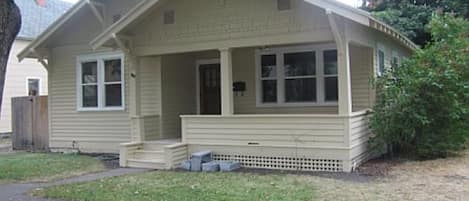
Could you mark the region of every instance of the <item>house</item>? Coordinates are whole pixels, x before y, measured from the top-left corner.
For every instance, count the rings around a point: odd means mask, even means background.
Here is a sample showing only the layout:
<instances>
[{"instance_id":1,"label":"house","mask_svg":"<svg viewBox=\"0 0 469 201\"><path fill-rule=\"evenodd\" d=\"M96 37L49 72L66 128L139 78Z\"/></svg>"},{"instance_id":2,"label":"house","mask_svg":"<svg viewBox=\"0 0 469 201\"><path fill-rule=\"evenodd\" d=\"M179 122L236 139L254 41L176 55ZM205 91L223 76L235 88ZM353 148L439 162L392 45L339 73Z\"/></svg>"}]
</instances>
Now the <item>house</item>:
<instances>
[{"instance_id":1,"label":"house","mask_svg":"<svg viewBox=\"0 0 469 201\"><path fill-rule=\"evenodd\" d=\"M49 0L44 6L40 6L29 0L14 0L20 9L22 16L22 26L16 40L13 44L10 54L9 62L7 66L7 71L0 118L0 133L11 133L11 98L32 95L47 95L48 85L47 72L37 60L33 59L26 59L21 64L15 56L52 23L59 17L66 12L66 10L72 6L72 4L58 0Z\"/></svg>"},{"instance_id":2,"label":"house","mask_svg":"<svg viewBox=\"0 0 469 201\"><path fill-rule=\"evenodd\" d=\"M59 150L73 148L85 152L99 152L120 153L121 165L127 167L174 168L191 153L201 150L212 150L216 159L241 161L245 167L313 171L351 171L370 156L368 141L371 135L367 119L375 98L371 80L400 59L409 56L418 47L407 38L391 27L375 19L365 12L330 0L115 0L79 1L61 20L50 27L18 55L19 59L30 58L47 59L49 76L50 144L52 149Z\"/></svg>"}]
</instances>

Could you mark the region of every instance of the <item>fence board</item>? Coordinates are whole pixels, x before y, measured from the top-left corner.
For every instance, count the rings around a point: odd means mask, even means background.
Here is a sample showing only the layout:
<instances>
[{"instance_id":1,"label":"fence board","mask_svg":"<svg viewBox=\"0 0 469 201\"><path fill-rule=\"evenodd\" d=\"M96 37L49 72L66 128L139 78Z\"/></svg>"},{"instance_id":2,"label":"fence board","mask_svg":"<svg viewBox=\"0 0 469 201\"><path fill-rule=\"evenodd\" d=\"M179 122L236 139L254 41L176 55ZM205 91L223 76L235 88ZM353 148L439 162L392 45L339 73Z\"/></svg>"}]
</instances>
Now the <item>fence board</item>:
<instances>
[{"instance_id":1,"label":"fence board","mask_svg":"<svg viewBox=\"0 0 469 201\"><path fill-rule=\"evenodd\" d=\"M38 96L36 97L18 97L12 99L12 142L14 150L30 150L35 151L44 150L48 150L49 143L48 112L48 103L47 96Z\"/></svg>"}]
</instances>

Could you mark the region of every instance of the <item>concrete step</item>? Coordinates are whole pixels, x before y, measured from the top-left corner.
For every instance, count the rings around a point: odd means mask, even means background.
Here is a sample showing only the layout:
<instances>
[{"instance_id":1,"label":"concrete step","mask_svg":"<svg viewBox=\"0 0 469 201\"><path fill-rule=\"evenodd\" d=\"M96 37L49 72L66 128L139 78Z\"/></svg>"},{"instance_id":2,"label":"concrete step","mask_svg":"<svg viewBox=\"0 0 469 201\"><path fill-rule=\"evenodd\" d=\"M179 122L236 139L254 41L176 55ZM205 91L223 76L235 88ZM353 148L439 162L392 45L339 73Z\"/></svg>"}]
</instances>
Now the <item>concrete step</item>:
<instances>
[{"instance_id":1,"label":"concrete step","mask_svg":"<svg viewBox=\"0 0 469 201\"><path fill-rule=\"evenodd\" d=\"M134 168L142 168L153 169L157 169L162 170L166 168L166 164L165 164L164 160L148 160L132 159L128 159L128 166Z\"/></svg>"},{"instance_id":2,"label":"concrete step","mask_svg":"<svg viewBox=\"0 0 469 201\"><path fill-rule=\"evenodd\" d=\"M133 157L130 157L134 159L151 160L163 160L165 159L165 155L164 151L157 151L143 150L139 150L135 152Z\"/></svg>"}]
</instances>

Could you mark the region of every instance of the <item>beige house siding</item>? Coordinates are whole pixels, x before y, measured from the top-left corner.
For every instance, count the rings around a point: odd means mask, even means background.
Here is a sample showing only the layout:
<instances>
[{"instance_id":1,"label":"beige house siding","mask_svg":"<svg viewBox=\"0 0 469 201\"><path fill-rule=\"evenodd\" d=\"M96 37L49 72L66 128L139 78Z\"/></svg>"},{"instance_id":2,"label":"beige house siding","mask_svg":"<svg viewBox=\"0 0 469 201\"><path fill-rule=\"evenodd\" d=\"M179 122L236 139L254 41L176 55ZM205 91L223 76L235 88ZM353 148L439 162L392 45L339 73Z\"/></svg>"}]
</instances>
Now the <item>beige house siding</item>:
<instances>
[{"instance_id":1,"label":"beige house siding","mask_svg":"<svg viewBox=\"0 0 469 201\"><path fill-rule=\"evenodd\" d=\"M195 60L189 55L171 55L162 57L162 97L162 133L164 138L179 138L181 131L181 124L180 115L187 114L195 114L197 106L196 107L195 80Z\"/></svg>"},{"instance_id":2,"label":"beige house siding","mask_svg":"<svg viewBox=\"0 0 469 201\"><path fill-rule=\"evenodd\" d=\"M49 88L50 122L50 145L52 149L73 148L77 148L85 152L108 152L117 153L119 149L119 144L131 141L130 128L130 119L128 110L129 96L128 86L129 82L129 59L125 57L125 110L121 111L109 111L81 112L77 111L77 97L76 68L77 56L83 55L94 54L101 51L92 51L88 43L105 28L99 22L88 6L77 13L75 17L69 21L56 33L50 38L51 54L49 74L50 83ZM106 5L104 12L105 19L109 22L116 13L124 12L135 5L126 0L113 0L112 5L119 5L118 7ZM152 90L151 87L156 88L148 77L143 77L143 85L144 90ZM152 103L156 99L148 98L148 102L144 102L144 108L149 108L145 106ZM151 114L158 108L157 105L146 111ZM152 69L142 68L143 72L153 71ZM153 97L156 95L145 93L149 97Z\"/></svg>"},{"instance_id":3,"label":"beige house siding","mask_svg":"<svg viewBox=\"0 0 469 201\"><path fill-rule=\"evenodd\" d=\"M185 142L191 144L206 145L255 146L278 146L301 147L344 147L344 119L334 117L294 116L268 116L241 116L223 117L190 117L185 118L184 133Z\"/></svg>"},{"instance_id":4,"label":"beige house siding","mask_svg":"<svg viewBox=\"0 0 469 201\"><path fill-rule=\"evenodd\" d=\"M351 45L350 48L351 77L352 101L352 106L353 112L360 111L366 109L370 109L373 105L371 97L374 92L372 84L374 78L373 71L373 49Z\"/></svg>"},{"instance_id":5,"label":"beige house siding","mask_svg":"<svg viewBox=\"0 0 469 201\"><path fill-rule=\"evenodd\" d=\"M160 57L144 57L140 59L139 67L140 87L141 112L143 116L161 115L161 61Z\"/></svg>"},{"instance_id":6,"label":"beige house siding","mask_svg":"<svg viewBox=\"0 0 469 201\"><path fill-rule=\"evenodd\" d=\"M77 95L76 56L80 55L95 54L86 47L73 46L54 49L52 53L53 56L51 60L53 68L49 70L49 76L51 81L49 87L50 117L51 121L50 130L50 145L52 149L61 148L77 148L85 152L118 152L118 144L130 141L130 122L127 103L125 107L127 109L123 111L99 111L81 112L77 111ZM129 74L128 60L125 60L125 80L128 81ZM128 103L128 82L125 82L125 102Z\"/></svg>"},{"instance_id":7,"label":"beige house siding","mask_svg":"<svg viewBox=\"0 0 469 201\"><path fill-rule=\"evenodd\" d=\"M324 10L309 4L301 0L292 0L292 10L278 11L276 1L268 0L259 0L255 1L249 0L226 1L206 0L191 1L185 0L167 1L153 9L138 25L133 26L129 32L135 34L133 38L136 54L154 54L158 52L169 52L179 47L191 45L186 50L202 47L209 49L210 46L219 46L212 49L231 45L236 46L241 45L241 40L246 46L254 43L275 44L285 44L289 41L334 41ZM164 11L175 11L175 24L163 25L163 19Z\"/></svg>"},{"instance_id":8,"label":"beige house siding","mask_svg":"<svg viewBox=\"0 0 469 201\"><path fill-rule=\"evenodd\" d=\"M28 96L28 91L27 78L40 78L40 95L48 95L48 84L47 71L37 60L33 59L26 59L20 63L16 57L16 54L28 45L30 41L17 39L14 43L11 50L7 67L7 71L4 90L2 104L0 119L0 133L8 133L12 131L11 124L11 98L15 97Z\"/></svg>"}]
</instances>

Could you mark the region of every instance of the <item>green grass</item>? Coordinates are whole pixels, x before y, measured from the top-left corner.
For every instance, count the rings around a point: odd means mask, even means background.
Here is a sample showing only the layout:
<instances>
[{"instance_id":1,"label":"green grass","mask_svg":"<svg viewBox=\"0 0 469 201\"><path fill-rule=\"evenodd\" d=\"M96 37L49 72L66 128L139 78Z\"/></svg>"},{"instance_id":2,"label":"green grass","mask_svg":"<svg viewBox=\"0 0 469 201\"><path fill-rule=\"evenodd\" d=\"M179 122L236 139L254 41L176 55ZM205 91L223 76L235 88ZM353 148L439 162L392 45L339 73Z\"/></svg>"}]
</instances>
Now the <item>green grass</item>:
<instances>
[{"instance_id":1,"label":"green grass","mask_svg":"<svg viewBox=\"0 0 469 201\"><path fill-rule=\"evenodd\" d=\"M200 201L301 201L309 201L314 199L314 188L297 177L290 175L263 175L240 173L215 173L211 174L201 173L173 172L160 171L127 176L105 179L93 182L52 187L35 191L33 195L41 197L74 201L106 201L110 200L117 201Z\"/></svg>"},{"instance_id":2,"label":"green grass","mask_svg":"<svg viewBox=\"0 0 469 201\"><path fill-rule=\"evenodd\" d=\"M0 155L0 183L20 182L29 181L48 181L80 175L87 173L105 170L104 166L100 161L87 156L56 154L41 154L19 153L9 154Z\"/></svg>"}]
</instances>

